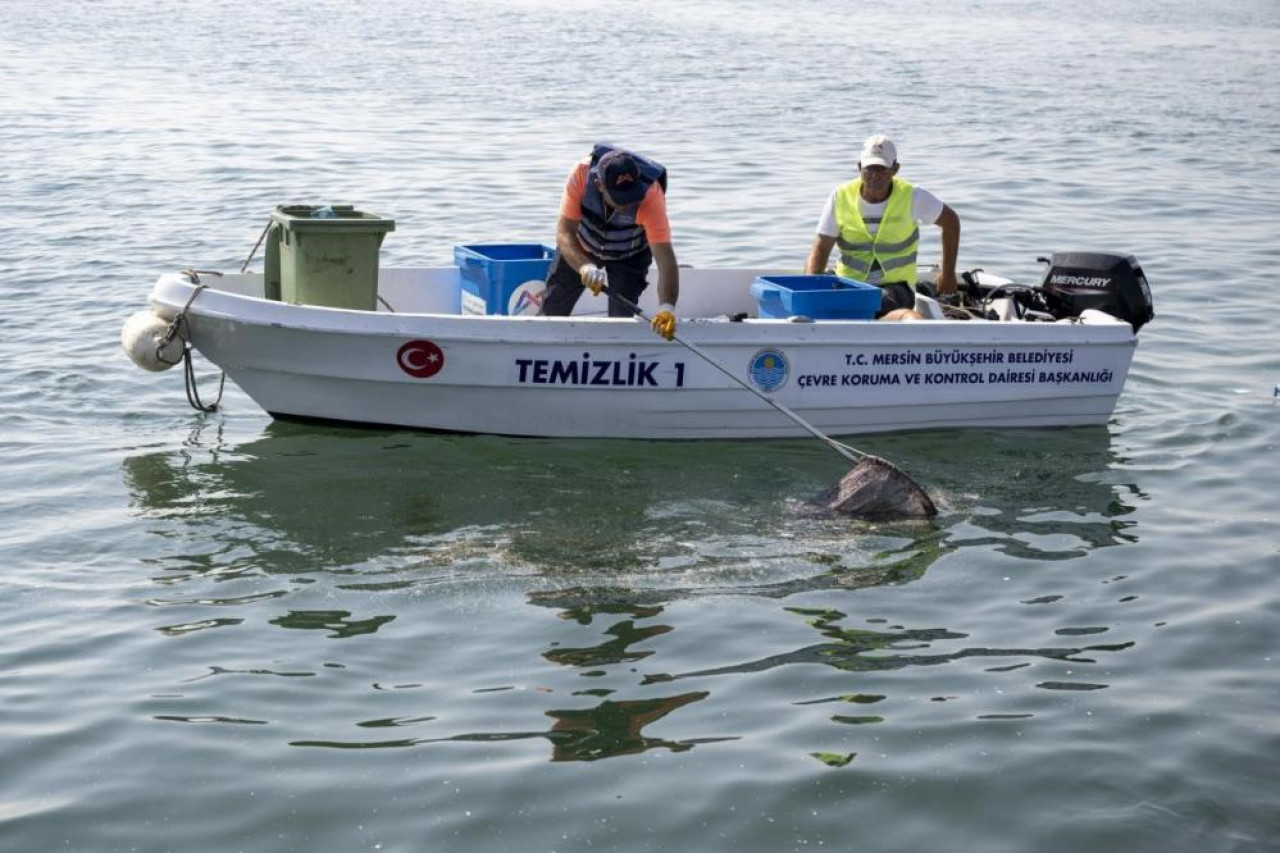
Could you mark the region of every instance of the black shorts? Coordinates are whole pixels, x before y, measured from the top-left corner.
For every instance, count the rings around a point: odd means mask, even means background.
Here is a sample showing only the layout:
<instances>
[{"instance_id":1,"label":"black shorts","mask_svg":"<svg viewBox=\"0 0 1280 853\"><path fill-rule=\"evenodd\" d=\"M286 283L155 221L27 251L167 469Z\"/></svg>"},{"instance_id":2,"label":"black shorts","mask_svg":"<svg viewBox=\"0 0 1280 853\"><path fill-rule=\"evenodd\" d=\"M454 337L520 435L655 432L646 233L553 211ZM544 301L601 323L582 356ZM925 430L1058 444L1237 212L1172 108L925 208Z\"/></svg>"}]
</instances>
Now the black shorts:
<instances>
[{"instance_id":1,"label":"black shorts","mask_svg":"<svg viewBox=\"0 0 1280 853\"><path fill-rule=\"evenodd\" d=\"M881 285L881 306L875 317L879 318L891 311L903 308L914 308L915 302L915 290L911 285L901 282Z\"/></svg>"},{"instance_id":2,"label":"black shorts","mask_svg":"<svg viewBox=\"0 0 1280 853\"><path fill-rule=\"evenodd\" d=\"M547 279L543 301L539 314L546 316L569 316L584 290L579 273L568 264L557 251ZM591 262L607 270L610 290L636 303L647 286L647 274L652 262L652 252L647 248L636 255L621 260L604 260L591 256ZM608 302L608 316L613 317L630 317L634 315L634 311L611 297Z\"/></svg>"}]
</instances>

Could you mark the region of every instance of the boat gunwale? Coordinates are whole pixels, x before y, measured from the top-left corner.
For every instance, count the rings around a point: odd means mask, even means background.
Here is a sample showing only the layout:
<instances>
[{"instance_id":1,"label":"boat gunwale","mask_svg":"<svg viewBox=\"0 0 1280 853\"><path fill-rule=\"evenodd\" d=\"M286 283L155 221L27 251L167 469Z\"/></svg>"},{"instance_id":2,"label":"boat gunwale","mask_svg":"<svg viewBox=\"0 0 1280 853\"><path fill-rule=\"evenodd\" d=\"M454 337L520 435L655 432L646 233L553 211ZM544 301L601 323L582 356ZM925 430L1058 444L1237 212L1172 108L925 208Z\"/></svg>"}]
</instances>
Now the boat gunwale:
<instances>
[{"instance_id":1,"label":"boat gunwale","mask_svg":"<svg viewBox=\"0 0 1280 853\"><path fill-rule=\"evenodd\" d=\"M160 275L148 299L154 311L169 321L182 309L194 316L304 332L397 337L431 335L462 343L549 345L657 343L647 327L628 319L591 315L554 317L371 311L285 303L218 288L216 279L201 281L210 297L190 299L197 287L184 272ZM822 319L804 322L751 318L736 322L715 318L680 318L680 333L699 343L716 346L914 346L918 347L1051 346L1136 346L1138 336L1126 322L1045 322L941 319L906 322ZM494 334L519 328L522 334Z\"/></svg>"}]
</instances>

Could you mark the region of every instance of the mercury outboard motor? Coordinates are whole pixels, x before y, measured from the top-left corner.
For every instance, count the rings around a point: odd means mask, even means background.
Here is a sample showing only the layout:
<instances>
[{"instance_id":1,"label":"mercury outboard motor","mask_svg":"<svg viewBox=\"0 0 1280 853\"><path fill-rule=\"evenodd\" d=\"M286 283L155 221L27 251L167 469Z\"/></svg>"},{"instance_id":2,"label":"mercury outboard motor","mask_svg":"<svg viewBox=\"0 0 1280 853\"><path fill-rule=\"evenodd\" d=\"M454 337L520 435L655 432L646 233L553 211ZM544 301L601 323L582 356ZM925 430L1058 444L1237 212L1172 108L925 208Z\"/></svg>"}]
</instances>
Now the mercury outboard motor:
<instances>
[{"instance_id":1,"label":"mercury outboard motor","mask_svg":"<svg viewBox=\"0 0 1280 853\"><path fill-rule=\"evenodd\" d=\"M1038 259L1050 265L1040 286L1051 312L1056 318L1075 317L1087 309L1096 309L1130 323L1135 333L1154 316L1152 299L1146 278L1135 257L1093 252L1060 252L1053 254L1051 259Z\"/></svg>"}]
</instances>

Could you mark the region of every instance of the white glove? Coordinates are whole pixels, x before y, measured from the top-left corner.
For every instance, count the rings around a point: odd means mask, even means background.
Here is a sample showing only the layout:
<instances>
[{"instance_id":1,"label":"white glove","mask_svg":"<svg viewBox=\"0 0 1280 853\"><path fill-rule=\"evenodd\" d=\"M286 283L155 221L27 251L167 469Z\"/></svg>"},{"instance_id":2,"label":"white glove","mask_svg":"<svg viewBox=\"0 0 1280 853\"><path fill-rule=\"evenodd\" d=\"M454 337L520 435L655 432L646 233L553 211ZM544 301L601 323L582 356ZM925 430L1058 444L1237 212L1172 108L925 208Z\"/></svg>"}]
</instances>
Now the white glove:
<instances>
[{"instance_id":1,"label":"white glove","mask_svg":"<svg viewBox=\"0 0 1280 853\"><path fill-rule=\"evenodd\" d=\"M607 283L607 275L606 270L588 262L578 269L583 286L591 291L593 295L599 295L602 289Z\"/></svg>"}]
</instances>

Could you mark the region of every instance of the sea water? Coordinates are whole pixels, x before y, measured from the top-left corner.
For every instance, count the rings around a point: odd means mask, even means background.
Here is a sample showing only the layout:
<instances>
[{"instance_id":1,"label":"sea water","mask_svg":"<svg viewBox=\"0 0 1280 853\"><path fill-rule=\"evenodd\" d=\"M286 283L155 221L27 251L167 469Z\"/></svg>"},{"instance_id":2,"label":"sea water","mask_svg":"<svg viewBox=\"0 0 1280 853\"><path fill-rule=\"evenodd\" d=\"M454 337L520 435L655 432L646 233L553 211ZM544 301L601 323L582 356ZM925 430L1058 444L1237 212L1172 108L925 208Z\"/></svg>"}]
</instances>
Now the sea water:
<instances>
[{"instance_id":1,"label":"sea water","mask_svg":"<svg viewBox=\"0 0 1280 853\"><path fill-rule=\"evenodd\" d=\"M0 849L7 851L493 851L654 850L1259 851L1280 847L1280 473L1280 346L1272 303L1280 264L1280 6L1263 0L1042 4L981 0L897 4L712 2L162 2L0 4L0 348ZM597 139L628 145L668 166L675 251L684 265L802 266L826 194L853 175L861 139L880 131L896 138L904 176L952 205L964 224L959 264L1034 283L1049 252L1082 248L1135 254L1150 279L1156 307L1111 423L1094 429L909 432L857 440L927 485L943 507L934 523L875 524L809 518L795 510L848 468L817 440L681 444L447 436L273 423L234 386L212 416L188 409L178 372L143 374L120 353L118 331L162 271L240 268L276 204L350 204L398 222L381 250L388 265L448 264L458 243L552 241L565 174ZM923 258L938 256L937 228L923 228ZM218 373L197 358L197 377L210 390Z\"/></svg>"}]
</instances>

